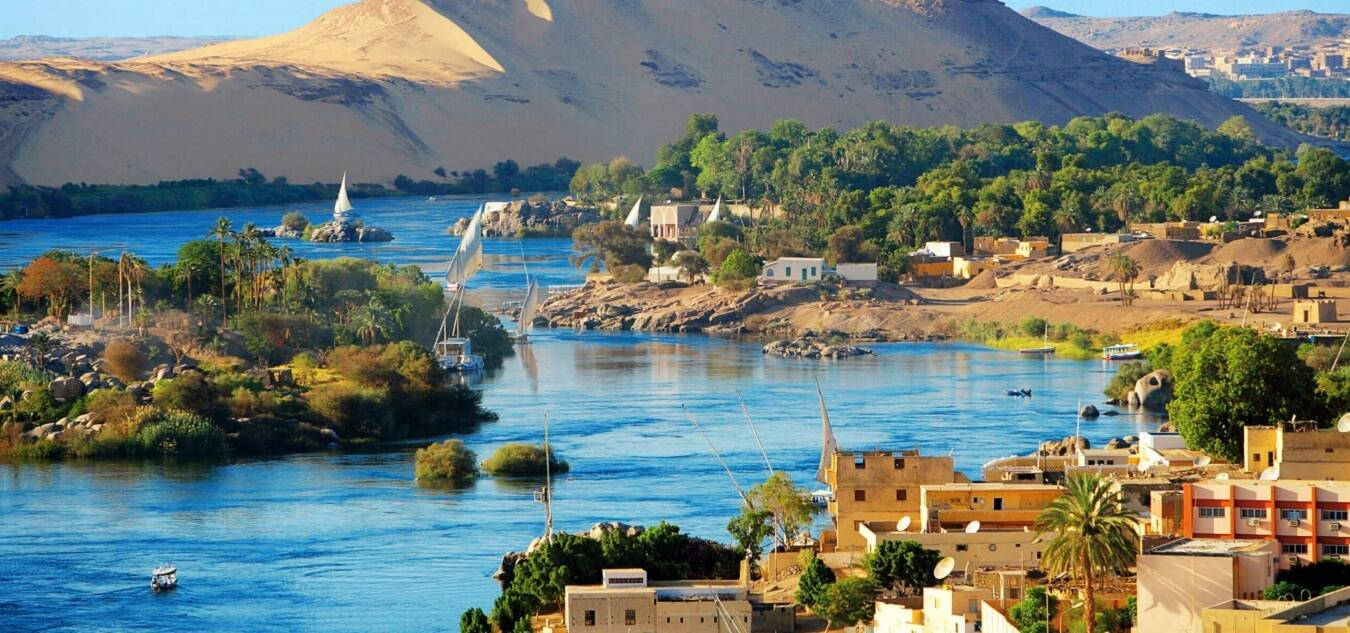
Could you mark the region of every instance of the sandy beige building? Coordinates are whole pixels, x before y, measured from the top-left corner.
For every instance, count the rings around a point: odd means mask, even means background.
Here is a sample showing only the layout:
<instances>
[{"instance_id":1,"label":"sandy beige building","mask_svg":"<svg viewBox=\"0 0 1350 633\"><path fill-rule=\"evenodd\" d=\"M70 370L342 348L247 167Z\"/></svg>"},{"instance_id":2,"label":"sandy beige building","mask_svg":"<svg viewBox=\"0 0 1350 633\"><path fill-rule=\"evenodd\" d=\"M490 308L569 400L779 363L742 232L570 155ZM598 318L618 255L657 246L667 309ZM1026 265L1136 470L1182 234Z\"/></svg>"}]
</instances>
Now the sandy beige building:
<instances>
[{"instance_id":1,"label":"sandy beige building","mask_svg":"<svg viewBox=\"0 0 1350 633\"><path fill-rule=\"evenodd\" d=\"M874 633L973 633L980 629L983 610L982 606L991 603L999 606L988 589L967 585L948 585L950 586L924 588L921 605L912 605L909 600L894 602L877 602L874 620Z\"/></svg>"},{"instance_id":2,"label":"sandy beige building","mask_svg":"<svg viewBox=\"0 0 1350 633\"><path fill-rule=\"evenodd\" d=\"M1205 633L1350 633L1350 588L1344 588L1319 596L1294 602L1276 601L1235 600L1202 610Z\"/></svg>"},{"instance_id":3,"label":"sandy beige building","mask_svg":"<svg viewBox=\"0 0 1350 633\"><path fill-rule=\"evenodd\" d=\"M1295 300L1292 315L1292 323L1297 324L1313 324L1334 323L1338 321L1336 303L1334 299L1317 299Z\"/></svg>"},{"instance_id":4,"label":"sandy beige building","mask_svg":"<svg viewBox=\"0 0 1350 633\"><path fill-rule=\"evenodd\" d=\"M979 521L985 529L1015 529L1030 528L1044 508L1065 494L1061 486L1032 483L959 483L939 485L923 485L921 491L919 524L928 532L962 530L974 521Z\"/></svg>"},{"instance_id":5,"label":"sandy beige building","mask_svg":"<svg viewBox=\"0 0 1350 633\"><path fill-rule=\"evenodd\" d=\"M570 585L566 587L564 615L568 631L574 633L790 633L795 626L790 607L752 604L747 573L743 570L741 579L734 581L711 581L649 582L647 572L641 569L609 569L602 572L602 584L592 586Z\"/></svg>"},{"instance_id":6,"label":"sandy beige building","mask_svg":"<svg viewBox=\"0 0 1350 633\"><path fill-rule=\"evenodd\" d=\"M1198 633L1203 632L1202 612L1206 608L1233 600L1259 597L1262 590L1274 581L1278 553L1276 544L1268 541L1200 539L1180 539L1152 549L1139 556L1137 562L1138 630L1147 632Z\"/></svg>"},{"instance_id":7,"label":"sandy beige building","mask_svg":"<svg viewBox=\"0 0 1350 633\"><path fill-rule=\"evenodd\" d=\"M905 451L833 452L825 481L834 495L827 508L833 519L833 530L823 535L823 540L840 550L863 550L867 544L858 529L866 522L888 522L893 525L906 515L917 524L920 520L920 487L927 484L943 484L965 481L965 477L955 471L953 458L946 456L923 456L916 450Z\"/></svg>"},{"instance_id":8,"label":"sandy beige building","mask_svg":"<svg viewBox=\"0 0 1350 633\"><path fill-rule=\"evenodd\" d=\"M1243 471L1254 474L1260 474L1268 468L1275 467L1280 479L1350 481L1350 433L1341 433L1333 429L1291 429L1282 426L1244 426L1244 456Z\"/></svg>"}]
</instances>

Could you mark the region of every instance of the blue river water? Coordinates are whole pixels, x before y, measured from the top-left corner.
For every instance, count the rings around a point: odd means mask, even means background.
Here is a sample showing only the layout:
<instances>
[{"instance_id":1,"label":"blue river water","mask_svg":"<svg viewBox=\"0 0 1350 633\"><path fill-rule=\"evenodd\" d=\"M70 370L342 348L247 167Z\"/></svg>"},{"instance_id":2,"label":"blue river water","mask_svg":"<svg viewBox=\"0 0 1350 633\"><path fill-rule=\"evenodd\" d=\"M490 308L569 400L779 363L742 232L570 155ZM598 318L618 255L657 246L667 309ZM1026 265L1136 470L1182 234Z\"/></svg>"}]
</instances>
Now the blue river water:
<instances>
[{"instance_id":1,"label":"blue river water","mask_svg":"<svg viewBox=\"0 0 1350 633\"><path fill-rule=\"evenodd\" d=\"M543 529L543 511L531 496L538 483L486 477L458 490L421 487L413 480L412 445L193 466L158 463L0 464L0 631L454 631L464 608L489 607L498 589L490 577L503 551L522 548ZM572 470L556 482L555 512L558 529L577 531L608 519L647 525L665 519L696 535L728 541L724 526L739 506L735 489L684 412L686 406L744 487L762 479L767 471L736 404L742 395L774 466L809 488L821 445L815 383L825 391L838 440L844 449L911 448L955 457L959 469L974 477L987 459L1032 450L1039 441L1073 434L1077 402L1096 402L1113 369L1099 362L1028 358L967 344L878 344L875 355L830 362L765 357L757 344L690 335L545 331L482 383L486 403L501 419L461 438L482 457L507 441L540 441L547 413L554 445ZM270 226L281 216L281 208L120 216L0 224L0 265L10 265L48 248L132 248L155 264L171 258L177 243L203 233L218 214ZM454 218L472 211L479 200L459 199L442 208L418 201L364 201L366 220L393 230L400 240L388 245L339 247L303 245L305 256L356 254L433 266L456 242L441 232ZM524 247L530 270L554 284L576 283L579 275L566 264L567 240L530 240ZM487 253L499 255L479 278L481 286L507 291L522 285L518 242L488 241ZM1082 423L1082 433L1094 442L1151 428L1155 421L1124 415ZM148 572L163 561L179 566L181 588L164 596L149 593ZM1031 388L1033 398L1006 398L1007 388Z\"/></svg>"}]
</instances>

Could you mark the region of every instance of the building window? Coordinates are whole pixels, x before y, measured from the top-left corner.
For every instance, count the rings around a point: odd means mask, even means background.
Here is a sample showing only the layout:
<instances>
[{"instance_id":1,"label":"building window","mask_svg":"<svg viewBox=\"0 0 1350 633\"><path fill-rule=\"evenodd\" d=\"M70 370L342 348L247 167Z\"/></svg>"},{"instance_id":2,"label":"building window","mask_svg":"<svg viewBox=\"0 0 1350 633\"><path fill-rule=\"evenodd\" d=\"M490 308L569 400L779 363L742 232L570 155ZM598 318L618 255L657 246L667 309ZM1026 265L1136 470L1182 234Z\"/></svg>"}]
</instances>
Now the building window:
<instances>
[{"instance_id":1,"label":"building window","mask_svg":"<svg viewBox=\"0 0 1350 633\"><path fill-rule=\"evenodd\" d=\"M1280 509L1280 518L1283 520L1307 520L1307 510L1301 509Z\"/></svg>"},{"instance_id":2,"label":"building window","mask_svg":"<svg viewBox=\"0 0 1350 633\"><path fill-rule=\"evenodd\" d=\"M979 497L971 497L971 504L974 505L978 505L982 503L982 499Z\"/></svg>"},{"instance_id":3,"label":"building window","mask_svg":"<svg viewBox=\"0 0 1350 633\"><path fill-rule=\"evenodd\" d=\"M817 276L817 268L813 265L810 270L810 275L813 277Z\"/></svg>"},{"instance_id":4,"label":"building window","mask_svg":"<svg viewBox=\"0 0 1350 633\"><path fill-rule=\"evenodd\" d=\"M1345 510L1321 510L1321 517L1323 521L1346 521L1350 514Z\"/></svg>"},{"instance_id":5,"label":"building window","mask_svg":"<svg viewBox=\"0 0 1350 633\"><path fill-rule=\"evenodd\" d=\"M791 266L786 266L785 269L785 276L789 277L789 279L792 275L792 270Z\"/></svg>"},{"instance_id":6,"label":"building window","mask_svg":"<svg viewBox=\"0 0 1350 633\"><path fill-rule=\"evenodd\" d=\"M980 601L975 599L970 599L968 602L968 613L978 613L979 611Z\"/></svg>"},{"instance_id":7,"label":"building window","mask_svg":"<svg viewBox=\"0 0 1350 633\"><path fill-rule=\"evenodd\" d=\"M1281 550L1283 554L1308 554L1308 545L1300 543L1282 543Z\"/></svg>"},{"instance_id":8,"label":"building window","mask_svg":"<svg viewBox=\"0 0 1350 633\"><path fill-rule=\"evenodd\" d=\"M1350 545L1342 544L1326 544L1322 546L1322 556L1327 557L1334 556L1338 557L1343 556L1350 556Z\"/></svg>"},{"instance_id":9,"label":"building window","mask_svg":"<svg viewBox=\"0 0 1350 633\"><path fill-rule=\"evenodd\" d=\"M668 624L671 623L671 618L669 617L667 617L667 622Z\"/></svg>"},{"instance_id":10,"label":"building window","mask_svg":"<svg viewBox=\"0 0 1350 633\"><path fill-rule=\"evenodd\" d=\"M625 625L631 626L636 625L636 610L625 610L624 616L625 620Z\"/></svg>"},{"instance_id":11,"label":"building window","mask_svg":"<svg viewBox=\"0 0 1350 633\"><path fill-rule=\"evenodd\" d=\"M584 626L595 626L595 610L585 610L584 613Z\"/></svg>"},{"instance_id":12,"label":"building window","mask_svg":"<svg viewBox=\"0 0 1350 633\"><path fill-rule=\"evenodd\" d=\"M1199 507L1199 518L1222 518L1226 516L1225 508L1220 507Z\"/></svg>"},{"instance_id":13,"label":"building window","mask_svg":"<svg viewBox=\"0 0 1350 633\"><path fill-rule=\"evenodd\" d=\"M766 277L770 278L774 277L774 271L772 268L768 268L767 270L766 268Z\"/></svg>"},{"instance_id":14,"label":"building window","mask_svg":"<svg viewBox=\"0 0 1350 633\"><path fill-rule=\"evenodd\" d=\"M1263 520L1267 518L1267 510L1263 508L1240 508L1240 518L1245 519L1261 519Z\"/></svg>"},{"instance_id":15,"label":"building window","mask_svg":"<svg viewBox=\"0 0 1350 633\"><path fill-rule=\"evenodd\" d=\"M993 498L994 505L993 510L1003 510L1003 498Z\"/></svg>"},{"instance_id":16,"label":"building window","mask_svg":"<svg viewBox=\"0 0 1350 633\"><path fill-rule=\"evenodd\" d=\"M894 469L904 469L905 465L905 458L895 458L893 461Z\"/></svg>"},{"instance_id":17,"label":"building window","mask_svg":"<svg viewBox=\"0 0 1350 633\"><path fill-rule=\"evenodd\" d=\"M907 490L903 489L897 489L895 497L896 497L896 501L907 501Z\"/></svg>"},{"instance_id":18,"label":"building window","mask_svg":"<svg viewBox=\"0 0 1350 633\"><path fill-rule=\"evenodd\" d=\"M864 456L859 455L854 457L854 463L855 469L865 469L866 464Z\"/></svg>"},{"instance_id":19,"label":"building window","mask_svg":"<svg viewBox=\"0 0 1350 633\"><path fill-rule=\"evenodd\" d=\"M857 502L862 502L866 501L866 491L863 489L854 489L854 500Z\"/></svg>"},{"instance_id":20,"label":"building window","mask_svg":"<svg viewBox=\"0 0 1350 633\"><path fill-rule=\"evenodd\" d=\"M1261 461L1260 458L1260 454L1258 453L1253 453L1252 456L1252 461L1255 462L1259 463Z\"/></svg>"},{"instance_id":21,"label":"building window","mask_svg":"<svg viewBox=\"0 0 1350 633\"><path fill-rule=\"evenodd\" d=\"M960 544L956 545L956 551L959 552L963 552L968 551L968 545L964 544Z\"/></svg>"},{"instance_id":22,"label":"building window","mask_svg":"<svg viewBox=\"0 0 1350 633\"><path fill-rule=\"evenodd\" d=\"M1015 587L1009 587L1008 590L1008 594L1007 599L1014 600L1020 599L1020 593L1019 588Z\"/></svg>"},{"instance_id":23,"label":"building window","mask_svg":"<svg viewBox=\"0 0 1350 633\"><path fill-rule=\"evenodd\" d=\"M860 520L856 520L854 523L854 531L859 533L864 522Z\"/></svg>"}]
</instances>

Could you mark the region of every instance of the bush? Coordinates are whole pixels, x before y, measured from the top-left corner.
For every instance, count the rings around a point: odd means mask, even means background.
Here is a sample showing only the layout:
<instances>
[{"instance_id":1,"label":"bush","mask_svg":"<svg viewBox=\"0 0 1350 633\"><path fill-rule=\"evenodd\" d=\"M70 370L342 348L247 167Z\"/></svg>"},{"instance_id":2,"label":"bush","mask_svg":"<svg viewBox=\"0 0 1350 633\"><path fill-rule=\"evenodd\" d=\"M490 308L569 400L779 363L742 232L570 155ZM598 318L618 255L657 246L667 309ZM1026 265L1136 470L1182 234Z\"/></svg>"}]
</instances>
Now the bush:
<instances>
[{"instance_id":1,"label":"bush","mask_svg":"<svg viewBox=\"0 0 1350 633\"><path fill-rule=\"evenodd\" d=\"M1116 373L1108 383L1103 391L1106 396L1121 402L1126 402L1135 385L1138 380L1152 371L1151 365L1146 361L1132 361L1121 364Z\"/></svg>"},{"instance_id":2,"label":"bush","mask_svg":"<svg viewBox=\"0 0 1350 633\"><path fill-rule=\"evenodd\" d=\"M224 432L209 420L201 416L181 411L161 412L140 430L135 439L141 456L158 456L194 459L218 457L225 454L228 446Z\"/></svg>"},{"instance_id":3,"label":"bush","mask_svg":"<svg viewBox=\"0 0 1350 633\"><path fill-rule=\"evenodd\" d=\"M726 256L718 271L717 280L719 285L723 285L757 277L760 271L759 263L746 251L738 248Z\"/></svg>"},{"instance_id":4,"label":"bush","mask_svg":"<svg viewBox=\"0 0 1350 633\"><path fill-rule=\"evenodd\" d=\"M475 608L470 608L461 615L459 626L460 633L493 633L489 622L486 615L481 609Z\"/></svg>"},{"instance_id":5,"label":"bush","mask_svg":"<svg viewBox=\"0 0 1350 633\"><path fill-rule=\"evenodd\" d=\"M1022 600L1013 605L1008 611L1009 618L1022 633L1048 633L1047 624L1052 614L1056 613L1058 608L1058 597L1048 596L1045 587L1032 587L1027 589L1025 596Z\"/></svg>"},{"instance_id":6,"label":"bush","mask_svg":"<svg viewBox=\"0 0 1350 633\"><path fill-rule=\"evenodd\" d=\"M842 579L827 587L812 610L827 621L831 627L840 626L852 626L861 621L867 621L873 618L878 587L872 578L855 576Z\"/></svg>"},{"instance_id":7,"label":"bush","mask_svg":"<svg viewBox=\"0 0 1350 633\"><path fill-rule=\"evenodd\" d=\"M800 557L800 561L803 571L798 581L798 587L795 597L797 602L810 607L814 607L822 597L826 588L837 581L835 575L816 555L812 549L803 549Z\"/></svg>"},{"instance_id":8,"label":"bush","mask_svg":"<svg viewBox=\"0 0 1350 633\"><path fill-rule=\"evenodd\" d=\"M1030 316L1023 318L1019 325L1019 329L1025 336L1034 337L1041 337L1046 335L1049 326L1046 320L1039 317Z\"/></svg>"},{"instance_id":9,"label":"bush","mask_svg":"<svg viewBox=\"0 0 1350 633\"><path fill-rule=\"evenodd\" d=\"M630 265L619 265L610 270L614 280L620 283L638 283L647 279L647 268L639 264L632 264Z\"/></svg>"},{"instance_id":10,"label":"bush","mask_svg":"<svg viewBox=\"0 0 1350 633\"><path fill-rule=\"evenodd\" d=\"M282 219L282 225L294 231L303 231L311 224L306 216L297 211L292 211L285 214Z\"/></svg>"},{"instance_id":11,"label":"bush","mask_svg":"<svg viewBox=\"0 0 1350 633\"><path fill-rule=\"evenodd\" d=\"M513 443L500 446L490 458L483 463L483 470L496 475L531 476L542 476L546 474L545 445ZM553 474L565 472L569 469L568 463L557 458L556 453L550 450L548 464Z\"/></svg>"},{"instance_id":12,"label":"bush","mask_svg":"<svg viewBox=\"0 0 1350 633\"><path fill-rule=\"evenodd\" d=\"M476 455L459 440L447 440L415 451L415 468L416 476L419 481L447 481L453 483L462 483L474 479L478 474Z\"/></svg>"},{"instance_id":13,"label":"bush","mask_svg":"<svg viewBox=\"0 0 1350 633\"><path fill-rule=\"evenodd\" d=\"M129 393L122 390L100 389L92 392L86 396L84 407L87 413L91 414L92 422L96 424L113 425L119 424L132 416L137 410L138 406L134 397Z\"/></svg>"},{"instance_id":14,"label":"bush","mask_svg":"<svg viewBox=\"0 0 1350 633\"><path fill-rule=\"evenodd\" d=\"M910 540L900 541L891 540L880 543L875 550L864 558L864 563L871 577L881 589L904 589L908 594L921 593L923 588L934 585L937 579L933 576L933 570L943 556L937 551L923 548L919 543Z\"/></svg>"},{"instance_id":15,"label":"bush","mask_svg":"<svg viewBox=\"0 0 1350 633\"><path fill-rule=\"evenodd\" d=\"M178 410L214 418L221 417L223 413L216 387L200 371L189 371L176 378L163 380L155 384L152 394L152 400L158 408Z\"/></svg>"},{"instance_id":16,"label":"bush","mask_svg":"<svg viewBox=\"0 0 1350 633\"><path fill-rule=\"evenodd\" d=\"M139 379L146 366L147 361L144 353L140 346L129 340L120 339L109 342L104 351L103 358L106 362L108 373L127 383L133 382Z\"/></svg>"},{"instance_id":17,"label":"bush","mask_svg":"<svg viewBox=\"0 0 1350 633\"><path fill-rule=\"evenodd\" d=\"M1070 334L1068 338L1069 342L1076 347L1085 350L1091 350L1096 349L1092 334L1083 330L1078 330Z\"/></svg>"},{"instance_id":18,"label":"bush","mask_svg":"<svg viewBox=\"0 0 1350 633\"><path fill-rule=\"evenodd\" d=\"M395 421L387 390L376 387L366 387L347 381L340 381L319 386L307 393L307 399L312 410L343 437L374 438L384 440L399 439L403 435L396 432Z\"/></svg>"}]
</instances>

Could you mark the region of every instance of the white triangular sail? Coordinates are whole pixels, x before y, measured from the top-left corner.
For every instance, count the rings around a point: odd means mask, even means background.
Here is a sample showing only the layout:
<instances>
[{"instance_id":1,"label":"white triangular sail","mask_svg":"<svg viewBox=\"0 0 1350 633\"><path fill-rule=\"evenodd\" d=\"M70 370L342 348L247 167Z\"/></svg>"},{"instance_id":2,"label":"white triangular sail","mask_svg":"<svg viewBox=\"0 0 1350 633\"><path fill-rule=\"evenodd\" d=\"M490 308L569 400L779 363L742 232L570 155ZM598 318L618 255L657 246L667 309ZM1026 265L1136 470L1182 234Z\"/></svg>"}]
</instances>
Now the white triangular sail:
<instances>
[{"instance_id":1,"label":"white triangular sail","mask_svg":"<svg viewBox=\"0 0 1350 633\"><path fill-rule=\"evenodd\" d=\"M712 211L705 222L706 223L711 223L720 221L722 208L722 198L719 196Z\"/></svg>"},{"instance_id":2,"label":"white triangular sail","mask_svg":"<svg viewBox=\"0 0 1350 633\"><path fill-rule=\"evenodd\" d=\"M820 410L822 419L822 451L816 475L816 481L829 485L827 474L831 465L832 457L837 449L837 444L825 404L823 392L817 383Z\"/></svg>"},{"instance_id":3,"label":"white triangular sail","mask_svg":"<svg viewBox=\"0 0 1350 633\"><path fill-rule=\"evenodd\" d=\"M482 268L482 247L481 226L483 209L481 206L471 220L462 237L458 248L447 270L445 277L446 284L457 285L463 284Z\"/></svg>"},{"instance_id":4,"label":"white triangular sail","mask_svg":"<svg viewBox=\"0 0 1350 633\"><path fill-rule=\"evenodd\" d=\"M640 223L640 214L642 199L641 195L630 211L624 223L633 228L637 228Z\"/></svg>"},{"instance_id":5,"label":"white triangular sail","mask_svg":"<svg viewBox=\"0 0 1350 633\"><path fill-rule=\"evenodd\" d=\"M353 211L354 209L349 200L347 190L347 175L344 171L340 188L334 209L334 216L339 218Z\"/></svg>"},{"instance_id":6,"label":"white triangular sail","mask_svg":"<svg viewBox=\"0 0 1350 633\"><path fill-rule=\"evenodd\" d=\"M522 307L517 329L518 334L527 334L532 331L535 317L542 298L540 288L536 279L531 279L528 284L527 291Z\"/></svg>"}]
</instances>

